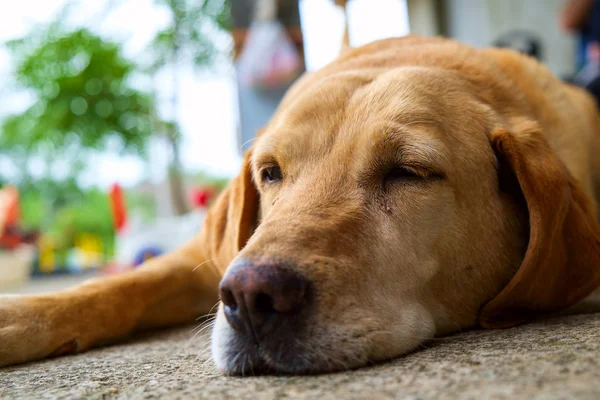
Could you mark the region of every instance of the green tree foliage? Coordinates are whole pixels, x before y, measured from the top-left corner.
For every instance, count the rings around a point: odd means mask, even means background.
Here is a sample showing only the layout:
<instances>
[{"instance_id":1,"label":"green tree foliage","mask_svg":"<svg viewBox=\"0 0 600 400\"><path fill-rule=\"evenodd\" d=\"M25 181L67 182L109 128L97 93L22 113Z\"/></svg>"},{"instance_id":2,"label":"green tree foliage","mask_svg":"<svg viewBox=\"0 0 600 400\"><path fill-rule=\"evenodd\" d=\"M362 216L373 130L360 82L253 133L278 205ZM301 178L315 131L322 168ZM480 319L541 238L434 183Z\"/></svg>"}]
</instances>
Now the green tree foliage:
<instances>
[{"instance_id":1,"label":"green tree foliage","mask_svg":"<svg viewBox=\"0 0 600 400\"><path fill-rule=\"evenodd\" d=\"M230 6L228 0L155 0L157 4L161 5L169 11L171 16L169 24L162 30L158 32L150 44L149 51L153 56L148 67L150 73L154 75L166 68L170 68L171 86L174 88L170 103L173 110L178 109L179 97L178 89L179 85L179 66L191 66L199 70L207 70L219 64L220 58L228 54L221 43L228 42L223 35L229 26L230 18ZM159 130L168 140L172 150L169 175L169 184L171 192L171 199L177 214L184 214L188 208L183 186L182 169L180 158L180 128L178 122L174 119L161 124Z\"/></svg>"},{"instance_id":2,"label":"green tree foliage","mask_svg":"<svg viewBox=\"0 0 600 400\"><path fill-rule=\"evenodd\" d=\"M183 63L202 68L210 67L216 63L220 57L228 54L223 47L219 45L219 38L230 26L231 13L229 0L155 0L155 3L164 7L170 12L171 16L169 24L156 34L150 46L153 56L150 68L154 70L159 69L174 62L178 64Z\"/></svg>"},{"instance_id":3,"label":"green tree foliage","mask_svg":"<svg viewBox=\"0 0 600 400\"><path fill-rule=\"evenodd\" d=\"M82 149L106 150L107 148L143 154L147 140L151 134L150 121L152 105L150 95L133 89L128 81L137 66L122 56L119 45L102 39L86 29L78 29L67 33L61 32L57 25L52 25L48 28L7 44L17 62L15 77L21 88L32 94L34 98L33 104L23 112L6 118L1 125L0 151L10 157L26 159L33 154L44 159L50 169L55 160L69 166L68 177L76 176L86 161Z\"/></svg>"},{"instance_id":4,"label":"green tree foliage","mask_svg":"<svg viewBox=\"0 0 600 400\"><path fill-rule=\"evenodd\" d=\"M123 56L119 44L104 40L85 28L65 31L60 20L46 27L35 29L26 36L6 44L16 64L12 89L26 91L32 96L32 104L21 113L5 117L0 125L0 154L16 164L22 175L9 180L19 188L21 195L22 223L25 227L40 229L56 238L58 246L66 252L73 244L74 235L81 232L97 234L102 240L109 255L114 243L114 231L107 193L98 189L81 189L77 182L80 171L88 165L89 151L117 151L143 155L150 135L153 106L150 95L134 89L130 83L132 76L140 69L137 65ZM27 163L32 159L45 162L46 173L34 178L27 174ZM58 178L51 173L59 164L62 176ZM2 182L8 181L7 177L2 176Z\"/></svg>"}]
</instances>

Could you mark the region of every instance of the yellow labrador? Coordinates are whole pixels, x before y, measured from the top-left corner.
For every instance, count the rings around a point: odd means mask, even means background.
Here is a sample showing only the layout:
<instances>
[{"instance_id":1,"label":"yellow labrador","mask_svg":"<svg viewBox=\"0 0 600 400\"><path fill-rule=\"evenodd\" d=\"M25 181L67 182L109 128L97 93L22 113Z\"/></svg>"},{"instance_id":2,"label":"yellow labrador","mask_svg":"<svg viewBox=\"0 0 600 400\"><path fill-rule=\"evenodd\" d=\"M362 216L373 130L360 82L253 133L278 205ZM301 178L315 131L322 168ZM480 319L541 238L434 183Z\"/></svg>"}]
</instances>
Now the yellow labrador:
<instances>
[{"instance_id":1,"label":"yellow labrador","mask_svg":"<svg viewBox=\"0 0 600 400\"><path fill-rule=\"evenodd\" d=\"M450 40L412 36L376 42L348 52L322 70L306 75L289 91L278 110L244 158L242 169L212 208L201 234L175 252L150 261L134 272L90 282L59 293L36 296L0 298L0 364L5 365L82 351L142 329L181 324L205 313L221 298L212 337L213 357L218 367L227 375L253 372L308 373L350 368L404 354L429 338L480 325L487 328L511 326L574 304L600 286L600 233L596 218L600 162L600 122L594 100L581 90L564 84L534 60L507 50L489 49L477 50Z\"/></svg>"}]
</instances>

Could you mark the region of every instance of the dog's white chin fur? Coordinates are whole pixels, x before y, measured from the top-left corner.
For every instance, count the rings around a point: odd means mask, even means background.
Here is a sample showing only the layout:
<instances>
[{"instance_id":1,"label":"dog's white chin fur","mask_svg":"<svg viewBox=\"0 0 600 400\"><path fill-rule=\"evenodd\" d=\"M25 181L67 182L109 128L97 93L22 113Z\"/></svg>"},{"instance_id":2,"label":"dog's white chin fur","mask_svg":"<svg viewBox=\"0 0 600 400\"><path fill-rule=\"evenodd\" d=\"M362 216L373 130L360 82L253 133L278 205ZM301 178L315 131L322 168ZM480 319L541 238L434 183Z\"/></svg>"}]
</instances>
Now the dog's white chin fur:
<instances>
[{"instance_id":1,"label":"dog's white chin fur","mask_svg":"<svg viewBox=\"0 0 600 400\"><path fill-rule=\"evenodd\" d=\"M211 349L213 360L220 371L225 374L231 373L230 368L228 368L227 350L227 346L233 339L234 333L227 321L223 313L222 303L219 307L216 319L211 334Z\"/></svg>"}]
</instances>

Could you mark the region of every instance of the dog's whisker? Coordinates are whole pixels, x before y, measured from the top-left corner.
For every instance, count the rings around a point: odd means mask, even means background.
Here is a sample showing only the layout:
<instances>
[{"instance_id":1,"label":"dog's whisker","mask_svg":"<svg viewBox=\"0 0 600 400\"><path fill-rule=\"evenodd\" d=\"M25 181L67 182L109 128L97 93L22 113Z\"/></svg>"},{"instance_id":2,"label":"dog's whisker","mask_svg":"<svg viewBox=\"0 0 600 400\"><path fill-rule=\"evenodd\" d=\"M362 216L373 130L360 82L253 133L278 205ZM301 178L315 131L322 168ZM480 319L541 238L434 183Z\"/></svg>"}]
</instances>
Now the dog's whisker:
<instances>
[{"instance_id":1,"label":"dog's whisker","mask_svg":"<svg viewBox=\"0 0 600 400\"><path fill-rule=\"evenodd\" d=\"M210 351L210 346L208 346L197 353L197 359L199 358L203 358L207 353L208 355L209 349Z\"/></svg>"},{"instance_id":2,"label":"dog's whisker","mask_svg":"<svg viewBox=\"0 0 600 400\"><path fill-rule=\"evenodd\" d=\"M253 375L255 374L254 371L254 363L252 362L247 363L249 364L251 374Z\"/></svg>"},{"instance_id":3,"label":"dog's whisker","mask_svg":"<svg viewBox=\"0 0 600 400\"><path fill-rule=\"evenodd\" d=\"M212 259L205 261L195 266L192 270L192 272L196 272L194 271L201 266L214 261L215 260Z\"/></svg>"},{"instance_id":4,"label":"dog's whisker","mask_svg":"<svg viewBox=\"0 0 600 400\"><path fill-rule=\"evenodd\" d=\"M258 139L258 137L253 137L255 138L252 138L243 143L240 147L240 149L241 151L244 147L245 146L250 143Z\"/></svg>"},{"instance_id":5,"label":"dog's whisker","mask_svg":"<svg viewBox=\"0 0 600 400\"><path fill-rule=\"evenodd\" d=\"M197 358L202 358L207 354L210 352L210 346L207 346L206 348L201 351L197 354Z\"/></svg>"},{"instance_id":6,"label":"dog's whisker","mask_svg":"<svg viewBox=\"0 0 600 400\"><path fill-rule=\"evenodd\" d=\"M211 359L211 357L205 358L205 357L207 353L205 352L200 353L202 354L197 354L196 358L195 356L194 364L202 363L200 365L200 366L203 370L206 362L206 361Z\"/></svg>"},{"instance_id":7,"label":"dog's whisker","mask_svg":"<svg viewBox=\"0 0 600 400\"><path fill-rule=\"evenodd\" d=\"M209 316L214 315L213 312L214 309L219 306L220 302L220 300L216 302L205 316ZM215 313L216 315L216 312Z\"/></svg>"},{"instance_id":8,"label":"dog's whisker","mask_svg":"<svg viewBox=\"0 0 600 400\"><path fill-rule=\"evenodd\" d=\"M194 328L190 331L190 334L197 333L198 331L202 331L211 321L212 323L214 319L209 320L205 321L204 321L200 324Z\"/></svg>"},{"instance_id":9,"label":"dog's whisker","mask_svg":"<svg viewBox=\"0 0 600 400\"><path fill-rule=\"evenodd\" d=\"M210 322L212 323L207 324L196 332L191 339L191 340L195 339L198 335L207 329L211 328L214 326L214 322Z\"/></svg>"},{"instance_id":10,"label":"dog's whisker","mask_svg":"<svg viewBox=\"0 0 600 400\"><path fill-rule=\"evenodd\" d=\"M211 341L210 336L208 339L201 349L196 355L195 360L194 358L194 363L196 363L201 359L205 357L207 353L210 353L211 347ZM203 361L203 363L201 367L203 368L207 360L211 360L212 359L209 355L208 359Z\"/></svg>"},{"instance_id":11,"label":"dog's whisker","mask_svg":"<svg viewBox=\"0 0 600 400\"><path fill-rule=\"evenodd\" d=\"M215 320L214 322L214 320L210 322L212 323L207 324L199 330L196 334L200 333L206 330L214 327Z\"/></svg>"},{"instance_id":12,"label":"dog's whisker","mask_svg":"<svg viewBox=\"0 0 600 400\"><path fill-rule=\"evenodd\" d=\"M212 357L209 357L205 360L204 360L201 366L201 369L204 370L208 368L210 363L212 366L216 366L215 365L213 362L213 361Z\"/></svg>"},{"instance_id":13,"label":"dog's whisker","mask_svg":"<svg viewBox=\"0 0 600 400\"><path fill-rule=\"evenodd\" d=\"M215 319L216 317L216 315L212 314L214 315L204 315L201 317L200 318L204 320L199 323L198 327L202 326L207 323ZM196 328L194 330L198 328L196 326Z\"/></svg>"},{"instance_id":14,"label":"dog's whisker","mask_svg":"<svg viewBox=\"0 0 600 400\"><path fill-rule=\"evenodd\" d=\"M241 371L242 375L243 378L245 375L245 366L247 359L247 357L243 357L242 367Z\"/></svg>"},{"instance_id":15,"label":"dog's whisker","mask_svg":"<svg viewBox=\"0 0 600 400\"><path fill-rule=\"evenodd\" d=\"M202 319L208 318L212 318L216 317L217 313L215 311L214 313L210 312L206 314L204 314L196 318L195 320L198 321ZM217 304L218 306L218 303ZM213 307L214 309L214 306Z\"/></svg>"},{"instance_id":16,"label":"dog's whisker","mask_svg":"<svg viewBox=\"0 0 600 400\"><path fill-rule=\"evenodd\" d=\"M204 317L202 318L206 318L205 320L201 322L201 323L190 331L190 333L192 333L199 329L200 329L210 323L215 321L216 320L216 316L214 313L213 315L208 317L209 318Z\"/></svg>"}]
</instances>

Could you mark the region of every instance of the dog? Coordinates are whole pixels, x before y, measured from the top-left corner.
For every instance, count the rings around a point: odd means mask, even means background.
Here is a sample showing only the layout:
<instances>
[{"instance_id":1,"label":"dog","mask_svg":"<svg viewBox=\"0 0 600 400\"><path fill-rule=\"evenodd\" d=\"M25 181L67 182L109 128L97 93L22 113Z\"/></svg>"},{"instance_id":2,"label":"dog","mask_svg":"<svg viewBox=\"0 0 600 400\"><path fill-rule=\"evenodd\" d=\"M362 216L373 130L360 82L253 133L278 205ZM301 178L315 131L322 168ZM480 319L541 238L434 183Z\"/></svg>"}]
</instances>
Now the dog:
<instances>
[{"instance_id":1,"label":"dog","mask_svg":"<svg viewBox=\"0 0 600 400\"><path fill-rule=\"evenodd\" d=\"M536 60L506 49L475 49L449 39L409 36L379 41L346 52L324 69L304 75L286 94L277 111L246 154L240 172L212 206L200 234L178 250L151 260L135 271L91 281L57 293L29 296L3 296L0 300L0 365L7 365L78 352L123 338L135 331L165 327L192 321L219 303L212 333L212 357L223 374L240 375L255 373L302 374L350 369L406 354L430 338L474 327L507 328L576 304L600 286L600 231L597 222L597 203L600 192L600 119L595 101L581 89L562 83Z\"/></svg>"}]
</instances>

